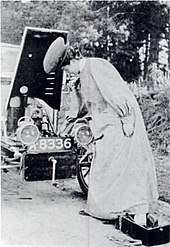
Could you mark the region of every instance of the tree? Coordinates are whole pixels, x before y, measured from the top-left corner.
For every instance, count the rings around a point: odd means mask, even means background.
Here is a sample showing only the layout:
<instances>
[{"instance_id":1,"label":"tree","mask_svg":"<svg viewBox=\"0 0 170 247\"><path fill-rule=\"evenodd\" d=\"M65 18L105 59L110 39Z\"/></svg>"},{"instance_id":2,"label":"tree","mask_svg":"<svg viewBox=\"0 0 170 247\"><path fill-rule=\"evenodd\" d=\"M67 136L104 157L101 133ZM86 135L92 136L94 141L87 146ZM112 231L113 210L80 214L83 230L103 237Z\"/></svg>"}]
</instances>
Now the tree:
<instances>
[{"instance_id":1,"label":"tree","mask_svg":"<svg viewBox=\"0 0 170 247\"><path fill-rule=\"evenodd\" d=\"M2 1L1 5L2 9L1 16L2 21L1 25L2 35L2 42L5 42L15 44L20 44L22 36L25 26L41 27L46 28L57 28L57 24L59 21L63 11L66 5L66 2L43 1L32 1L24 3L23 3L19 1Z\"/></svg>"},{"instance_id":2,"label":"tree","mask_svg":"<svg viewBox=\"0 0 170 247\"><path fill-rule=\"evenodd\" d=\"M91 26L91 13L89 9L89 5L83 1L76 1L78 2L70 1L31 1L24 3L17 1L2 1L2 42L6 42L14 44L20 44L21 40L21 36L26 25L27 26L40 27L47 28L60 29L64 30L69 31L70 35L70 42L80 42L82 38L82 32L88 32L88 27Z\"/></svg>"},{"instance_id":3,"label":"tree","mask_svg":"<svg viewBox=\"0 0 170 247\"><path fill-rule=\"evenodd\" d=\"M20 44L23 31L25 26L29 26L60 29L69 31L69 39L71 44L79 44L84 55L89 56L96 56L105 58L112 62L126 80L129 81L137 79L141 72L140 69L139 49L145 45L145 49L144 78L147 73L148 65L154 62L158 62L159 47L158 44L162 33L165 35L170 45L169 38L169 13L166 3L161 4L158 0L152 1L68 1L31 1L24 3L17 1L1 1L2 10L1 37L2 42L16 44Z\"/></svg>"},{"instance_id":4,"label":"tree","mask_svg":"<svg viewBox=\"0 0 170 247\"><path fill-rule=\"evenodd\" d=\"M141 2L140 5L136 6L136 9L134 17L134 32L136 33L138 42L139 42L139 47L143 44L144 40L146 44L146 52L144 68L144 79L148 71L147 70L148 66L153 63L158 63L159 47L159 42L161 38L162 33L166 34L167 32L166 28L168 21L167 5L162 5L157 1L153 1L151 2Z\"/></svg>"},{"instance_id":5,"label":"tree","mask_svg":"<svg viewBox=\"0 0 170 247\"><path fill-rule=\"evenodd\" d=\"M158 44L161 38L162 33L167 36L167 26L169 22L168 17L168 13L166 4L162 4L158 1L92 1L91 4L93 11L98 15L97 22L93 24L97 26L98 31L102 33L102 35L99 39L99 43L101 43L102 51L107 58L106 54L109 49L111 62L116 66L126 80L130 81L138 77L140 73L139 54L139 50L144 44L146 47L145 52L144 75L144 79L147 72L148 65L154 62L158 63L159 46ZM108 44L111 43L111 45L108 50ZM105 48L104 50L103 45Z\"/></svg>"}]
</instances>

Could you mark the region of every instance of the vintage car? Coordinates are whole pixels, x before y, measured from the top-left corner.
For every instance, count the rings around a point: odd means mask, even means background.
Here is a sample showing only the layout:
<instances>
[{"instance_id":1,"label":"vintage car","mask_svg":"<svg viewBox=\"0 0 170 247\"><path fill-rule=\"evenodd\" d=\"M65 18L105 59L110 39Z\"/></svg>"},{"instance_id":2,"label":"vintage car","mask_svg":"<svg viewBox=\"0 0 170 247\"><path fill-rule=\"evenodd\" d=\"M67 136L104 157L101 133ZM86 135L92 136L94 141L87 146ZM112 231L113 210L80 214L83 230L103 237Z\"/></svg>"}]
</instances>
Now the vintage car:
<instances>
[{"instance_id":1,"label":"vintage car","mask_svg":"<svg viewBox=\"0 0 170 247\"><path fill-rule=\"evenodd\" d=\"M70 94L69 90L65 90L63 85L64 77L63 72L60 68L54 72L47 75L44 70L43 66L43 62L46 52L53 41L59 37L63 37L66 43L68 38L68 32L41 28L26 27L23 35L20 52L16 68L12 79L8 96L1 120L1 154L2 164L1 168L5 170L10 168L17 167L23 178L27 181L52 180L52 184L56 184L56 179L66 178L77 175L80 186L86 195L88 191L88 180L92 156L91 145L93 138L91 130L89 126L89 120L86 116L69 122L65 118L65 108L64 103Z\"/></svg>"}]
</instances>

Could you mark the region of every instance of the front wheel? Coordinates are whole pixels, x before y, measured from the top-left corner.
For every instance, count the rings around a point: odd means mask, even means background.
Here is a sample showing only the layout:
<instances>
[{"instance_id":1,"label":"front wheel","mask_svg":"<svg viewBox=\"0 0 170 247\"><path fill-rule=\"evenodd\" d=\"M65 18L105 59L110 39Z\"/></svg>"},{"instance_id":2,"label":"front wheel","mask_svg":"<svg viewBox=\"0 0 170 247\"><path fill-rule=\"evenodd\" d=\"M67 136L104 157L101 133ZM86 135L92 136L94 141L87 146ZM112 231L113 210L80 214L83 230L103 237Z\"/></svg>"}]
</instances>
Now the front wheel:
<instances>
[{"instance_id":1,"label":"front wheel","mask_svg":"<svg viewBox=\"0 0 170 247\"><path fill-rule=\"evenodd\" d=\"M80 187L85 195L87 196L88 194L89 179L90 173L90 165L92 164L88 163L87 164L83 163L85 164L78 164L77 171L77 177Z\"/></svg>"}]
</instances>

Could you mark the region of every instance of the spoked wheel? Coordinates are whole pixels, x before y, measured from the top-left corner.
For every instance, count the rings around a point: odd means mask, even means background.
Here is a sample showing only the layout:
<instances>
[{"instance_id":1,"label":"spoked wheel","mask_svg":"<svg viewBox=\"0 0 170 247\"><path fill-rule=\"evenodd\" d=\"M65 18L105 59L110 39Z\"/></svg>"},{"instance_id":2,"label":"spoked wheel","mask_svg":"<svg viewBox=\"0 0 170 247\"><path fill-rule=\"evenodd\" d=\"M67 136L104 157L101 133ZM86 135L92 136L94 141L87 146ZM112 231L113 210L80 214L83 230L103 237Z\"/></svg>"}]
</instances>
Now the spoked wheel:
<instances>
[{"instance_id":1,"label":"spoked wheel","mask_svg":"<svg viewBox=\"0 0 170 247\"><path fill-rule=\"evenodd\" d=\"M85 161L81 162L78 163L77 170L77 177L80 187L85 195L87 196L88 192L89 181L90 173L91 162L92 158L91 157L87 157L87 159Z\"/></svg>"}]
</instances>

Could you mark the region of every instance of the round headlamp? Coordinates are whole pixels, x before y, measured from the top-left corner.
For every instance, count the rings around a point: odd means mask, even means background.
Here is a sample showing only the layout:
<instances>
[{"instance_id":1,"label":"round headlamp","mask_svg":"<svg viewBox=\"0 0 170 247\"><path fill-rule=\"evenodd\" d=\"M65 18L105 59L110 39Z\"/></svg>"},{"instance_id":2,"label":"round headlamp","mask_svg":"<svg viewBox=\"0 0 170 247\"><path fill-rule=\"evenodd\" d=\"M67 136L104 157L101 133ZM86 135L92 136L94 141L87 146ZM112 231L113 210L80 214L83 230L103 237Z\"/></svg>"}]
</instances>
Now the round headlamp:
<instances>
[{"instance_id":1,"label":"round headlamp","mask_svg":"<svg viewBox=\"0 0 170 247\"><path fill-rule=\"evenodd\" d=\"M39 131L36 125L32 124L28 124L21 126L18 130L18 137L21 142L26 145L30 145L37 141L37 140L39 137Z\"/></svg>"},{"instance_id":2,"label":"round headlamp","mask_svg":"<svg viewBox=\"0 0 170 247\"><path fill-rule=\"evenodd\" d=\"M78 143L82 145L86 145L90 143L92 141L93 137L92 131L91 130L89 126L85 124L82 125L78 127L77 128L75 132L75 138Z\"/></svg>"}]
</instances>

